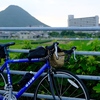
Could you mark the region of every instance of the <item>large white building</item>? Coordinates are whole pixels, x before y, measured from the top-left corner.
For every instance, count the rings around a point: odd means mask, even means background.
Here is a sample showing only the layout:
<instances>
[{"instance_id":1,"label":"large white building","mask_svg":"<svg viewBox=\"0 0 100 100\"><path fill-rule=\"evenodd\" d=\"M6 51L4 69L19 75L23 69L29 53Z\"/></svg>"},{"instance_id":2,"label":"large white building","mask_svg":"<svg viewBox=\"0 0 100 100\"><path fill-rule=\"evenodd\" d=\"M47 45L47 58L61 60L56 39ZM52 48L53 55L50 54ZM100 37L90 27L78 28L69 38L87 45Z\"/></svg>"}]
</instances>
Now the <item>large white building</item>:
<instances>
[{"instance_id":1,"label":"large white building","mask_svg":"<svg viewBox=\"0 0 100 100\"><path fill-rule=\"evenodd\" d=\"M74 15L68 15L68 25L69 27L73 26L78 27L92 27L99 26L99 17L97 16L90 17L78 18L74 18Z\"/></svg>"}]
</instances>

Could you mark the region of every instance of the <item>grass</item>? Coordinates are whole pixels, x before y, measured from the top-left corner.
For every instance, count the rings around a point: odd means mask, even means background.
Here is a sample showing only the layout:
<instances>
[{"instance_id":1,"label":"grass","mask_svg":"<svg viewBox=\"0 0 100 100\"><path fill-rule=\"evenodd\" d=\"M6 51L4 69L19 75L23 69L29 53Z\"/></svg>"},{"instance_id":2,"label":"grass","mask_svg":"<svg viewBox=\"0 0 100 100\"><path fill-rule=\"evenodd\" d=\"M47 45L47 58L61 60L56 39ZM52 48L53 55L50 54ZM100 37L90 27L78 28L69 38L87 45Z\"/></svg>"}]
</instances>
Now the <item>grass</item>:
<instances>
[{"instance_id":1,"label":"grass","mask_svg":"<svg viewBox=\"0 0 100 100\"><path fill-rule=\"evenodd\" d=\"M0 44L4 43L2 44L6 43L13 42L15 42L15 45L9 47L12 48L17 49L21 49L23 44L23 40L14 40L10 39L12 40L0 40Z\"/></svg>"},{"instance_id":2,"label":"grass","mask_svg":"<svg viewBox=\"0 0 100 100\"><path fill-rule=\"evenodd\" d=\"M84 40L81 40L83 41L79 40L77 41L73 41L73 43L76 47L77 45L77 50L80 50L85 51L89 50L90 46L89 46L86 44L90 41L86 40L88 41Z\"/></svg>"},{"instance_id":3,"label":"grass","mask_svg":"<svg viewBox=\"0 0 100 100\"><path fill-rule=\"evenodd\" d=\"M12 49L22 49L23 45L24 47L25 41L33 42L32 43L32 48L37 48L35 47L42 46L50 45L55 41L46 40L42 41L44 40L34 40L36 41L30 40L0 40L0 43L6 43L11 42L15 42L15 45L9 47ZM84 40L86 41L82 40L72 41L59 41L58 39L59 45L60 47L64 49L68 49L72 47L72 46L76 46L77 48L77 50L85 51L89 49L90 47L91 46L87 46L87 43L90 41L86 40L88 41Z\"/></svg>"}]
</instances>

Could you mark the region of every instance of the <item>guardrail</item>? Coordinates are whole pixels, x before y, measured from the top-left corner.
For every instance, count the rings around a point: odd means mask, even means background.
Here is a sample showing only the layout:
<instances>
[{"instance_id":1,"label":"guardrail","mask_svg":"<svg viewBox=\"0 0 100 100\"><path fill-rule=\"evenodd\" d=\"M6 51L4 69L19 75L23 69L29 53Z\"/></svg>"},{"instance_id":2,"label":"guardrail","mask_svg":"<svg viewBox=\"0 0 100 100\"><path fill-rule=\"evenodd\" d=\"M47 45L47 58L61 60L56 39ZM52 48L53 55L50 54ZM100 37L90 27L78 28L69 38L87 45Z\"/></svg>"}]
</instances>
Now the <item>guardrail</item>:
<instances>
[{"instance_id":1,"label":"guardrail","mask_svg":"<svg viewBox=\"0 0 100 100\"><path fill-rule=\"evenodd\" d=\"M99 56L100 54L100 52L92 51L75 51L75 54L78 55L92 55ZM27 49L28 50L24 49L8 49L9 52L13 52L22 53L28 53L30 51Z\"/></svg>"},{"instance_id":2,"label":"guardrail","mask_svg":"<svg viewBox=\"0 0 100 100\"><path fill-rule=\"evenodd\" d=\"M100 31L100 27L0 27L0 31L62 31L64 30L71 31L69 30L74 31ZM75 51L76 55L91 55L100 56L100 52L88 51L76 51L76 53ZM79 78L89 80L100 80L100 76L94 76L90 75L92 76L88 75L77 75ZM11 52L26 53L30 52L28 51L30 50L20 49L21 50L17 49L10 49L7 51ZM25 71L15 71L11 70L11 74L19 74L23 75L27 72ZM31 96L31 94L30 93L26 94L28 93L24 94L24 96ZM5 73L7 72L5 71L4 71ZM34 74L36 73L35 71ZM76 100L78 99L73 99Z\"/></svg>"},{"instance_id":3,"label":"guardrail","mask_svg":"<svg viewBox=\"0 0 100 100\"><path fill-rule=\"evenodd\" d=\"M75 54L78 55L87 55L90 56L88 55L100 56L100 52L90 51L75 51ZM100 76L84 75L76 75L81 79L94 80L100 80ZM28 53L29 51L30 50L22 49L8 49L9 52L13 52L14 54L14 52L21 53ZM14 74L19 74L23 75L27 72L25 71L13 71L12 69L11 73ZM35 71L34 74L36 73Z\"/></svg>"},{"instance_id":4,"label":"guardrail","mask_svg":"<svg viewBox=\"0 0 100 100\"><path fill-rule=\"evenodd\" d=\"M70 31L100 31L100 27L99 26L97 27L0 27L0 31L61 31L65 30Z\"/></svg>"},{"instance_id":5,"label":"guardrail","mask_svg":"<svg viewBox=\"0 0 100 100\"><path fill-rule=\"evenodd\" d=\"M88 51L75 51L76 55L87 55L90 56L88 55L100 56L100 52ZM77 75L80 79L91 80L97 80L95 81L100 80L100 76L84 75ZM21 53L28 53L29 51L30 50L22 49L8 49L8 51L14 53L14 52ZM11 74L24 75L28 72L26 71L19 71L11 70L11 72L10 70ZM25 93L21 96L26 96L31 97L35 94L29 93ZM44 97L45 98L49 98L47 99L51 98L51 96L39 95L38 94L39 98ZM0 91L0 93L3 93L5 91ZM44 73L41 75L43 76L46 74ZM74 100L79 100L75 98L74 98ZM71 100L71 98L68 99L67 97L68 100ZM6 69L4 72L6 73ZM33 72L34 74L37 72ZM14 93L15 94L16 94L15 90ZM60 76L60 75L59 74L59 76ZM67 99L65 99L65 100L66 100Z\"/></svg>"},{"instance_id":6,"label":"guardrail","mask_svg":"<svg viewBox=\"0 0 100 100\"><path fill-rule=\"evenodd\" d=\"M76 55L96 55L94 56L100 55L100 52L88 51L76 51L76 53L75 51ZM80 79L91 80L100 80L100 76L84 75L77 75ZM29 51L30 50L20 49L8 49L8 51L14 53L14 52L21 53L28 53ZM21 71L11 70L11 72L10 70L11 74L24 75L28 72L26 71ZM21 96L32 97L35 95L32 93L25 93ZM52 97L49 95L47 96L39 94L40 95L38 95L40 99L41 97L50 99ZM4 93L4 91L0 90L0 93ZM73 100L71 98L67 98L69 100ZM14 91L14 95L15 94L18 92ZM43 76L46 74L44 73L41 75ZM74 98L74 100L79 100L75 98ZM6 70L3 72L6 73ZM37 72L33 72L34 74ZM64 100L66 100L65 98ZM59 76L60 76L60 75L59 74Z\"/></svg>"}]
</instances>

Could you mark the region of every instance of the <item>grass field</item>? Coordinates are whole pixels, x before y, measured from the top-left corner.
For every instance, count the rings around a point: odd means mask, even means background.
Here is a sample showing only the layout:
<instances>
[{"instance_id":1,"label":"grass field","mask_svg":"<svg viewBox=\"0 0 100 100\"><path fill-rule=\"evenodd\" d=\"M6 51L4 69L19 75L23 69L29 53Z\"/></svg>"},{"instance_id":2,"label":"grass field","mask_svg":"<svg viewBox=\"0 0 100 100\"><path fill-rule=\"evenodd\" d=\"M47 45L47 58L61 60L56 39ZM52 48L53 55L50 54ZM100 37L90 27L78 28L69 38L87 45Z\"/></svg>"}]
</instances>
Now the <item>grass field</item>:
<instances>
[{"instance_id":1,"label":"grass field","mask_svg":"<svg viewBox=\"0 0 100 100\"><path fill-rule=\"evenodd\" d=\"M32 46L31 44L32 48L35 48L39 46L43 46L50 45L54 42L56 41L52 40L51 41L49 40L0 40L0 43L14 42L15 42L15 45L10 47L12 49L22 49L26 42L30 42L31 43L32 41ZM89 49L91 47L86 45L88 44L86 43L90 42L88 40L84 40L70 41L69 40L67 41L68 40L63 41L65 40L61 41L58 40L57 42L59 42L60 47L64 49L68 49L73 46L76 46L77 48L77 50L82 50L83 51L84 50L85 51Z\"/></svg>"}]
</instances>

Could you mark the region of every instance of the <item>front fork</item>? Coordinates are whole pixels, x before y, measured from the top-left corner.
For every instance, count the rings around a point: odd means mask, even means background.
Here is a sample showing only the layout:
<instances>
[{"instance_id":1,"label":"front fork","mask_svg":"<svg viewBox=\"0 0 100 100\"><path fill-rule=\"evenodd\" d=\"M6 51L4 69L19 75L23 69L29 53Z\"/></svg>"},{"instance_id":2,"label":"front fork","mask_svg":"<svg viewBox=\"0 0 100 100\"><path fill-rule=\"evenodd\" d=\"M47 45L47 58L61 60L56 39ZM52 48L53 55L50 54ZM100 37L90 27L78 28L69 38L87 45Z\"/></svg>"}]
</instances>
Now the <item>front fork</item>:
<instances>
[{"instance_id":1,"label":"front fork","mask_svg":"<svg viewBox=\"0 0 100 100\"><path fill-rule=\"evenodd\" d=\"M49 70L48 73L48 79L50 86L51 91L53 98L53 100L62 100L58 91L56 82L55 81L54 77L54 73L56 73L55 69L52 69L55 71ZM56 95L55 92L57 93L57 97L54 95ZM58 98L60 99L57 99Z\"/></svg>"}]
</instances>

